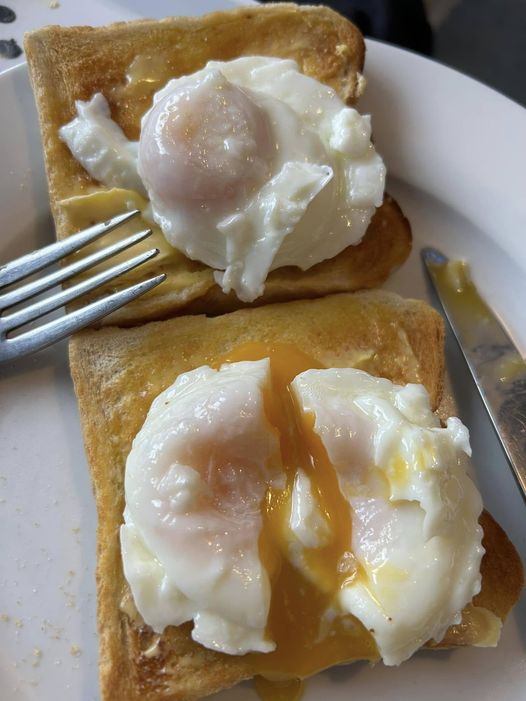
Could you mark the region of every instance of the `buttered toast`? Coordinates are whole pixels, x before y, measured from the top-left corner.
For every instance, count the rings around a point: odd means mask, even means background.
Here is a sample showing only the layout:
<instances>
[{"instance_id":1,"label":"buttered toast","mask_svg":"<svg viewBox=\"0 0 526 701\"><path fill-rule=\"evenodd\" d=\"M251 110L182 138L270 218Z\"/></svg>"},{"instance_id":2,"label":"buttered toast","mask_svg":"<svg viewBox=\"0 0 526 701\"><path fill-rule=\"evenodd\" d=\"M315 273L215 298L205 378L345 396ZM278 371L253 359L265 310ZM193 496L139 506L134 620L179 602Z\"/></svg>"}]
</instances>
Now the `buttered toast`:
<instances>
[{"instance_id":1,"label":"buttered toast","mask_svg":"<svg viewBox=\"0 0 526 701\"><path fill-rule=\"evenodd\" d=\"M173 382L178 374L222 358L246 343L289 344L305 350L324 367L357 367L397 383L420 382L428 389L434 409L443 406L443 325L440 316L422 301L406 300L387 292L375 291L330 296L319 300L293 302L240 311L213 318L188 316L129 329L110 328L81 332L71 342L70 359L98 511L98 554L97 577L101 688L104 701L151 699L194 700L254 676L249 658L220 654L204 648L190 639L191 625L167 628L160 637L141 622L123 575L118 534L124 507L123 483L125 462L133 440L155 396ZM490 515L484 513L480 519L484 529L486 554L482 563L482 591L465 611L461 625L451 627L441 645L451 646L484 644L494 638L494 628L516 601L522 586L521 564L513 547ZM371 657L369 649L353 654L353 658Z\"/></svg>"},{"instance_id":2,"label":"buttered toast","mask_svg":"<svg viewBox=\"0 0 526 701\"><path fill-rule=\"evenodd\" d=\"M139 274L167 272L167 283L114 315L105 329L80 333L70 343L70 360L98 511L97 591L101 678L103 700L153 699L194 700L254 676L304 677L338 663L382 659L396 665L424 644L435 646L492 645L497 641L502 622L523 587L519 557L498 525L485 513L480 517L486 551L481 567L482 590L478 593L481 550L478 520L482 504L456 453L469 451L467 432L458 420L442 428L421 388L401 387L388 390L414 411L407 430L424 435L408 458L402 449L404 422L392 423L382 435L389 435L391 454L386 464L362 447L385 430L379 414L390 411L372 391L378 434L359 415L356 427L332 419L325 425L353 445L339 464L321 446L311 425L314 411L304 409L300 419L292 394L292 378L305 382L304 369L327 368L322 377L361 376L375 388L387 382L349 371L335 372L329 368L357 368L399 384L423 383L440 418L445 420L443 327L439 316L425 304L383 292L348 292L381 284L394 268L405 260L411 247L410 228L398 205L387 195L361 242L302 272L296 259L269 274L264 294L252 305L257 308L232 311L243 306L235 295L223 293L211 268L169 247L158 227L153 227L159 257ZM156 214L154 191L147 187L141 159L134 159L143 195L118 181L111 190L89 177L59 138L58 132L75 114L75 100L96 99L115 121L109 128L126 140L138 138L141 118L150 107L153 95L173 76L188 75L212 59L227 60L252 54L295 59L304 73L332 86L345 102L329 114L325 126L340 160L312 160L301 150L300 157L286 162L301 166L294 171L294 184L314 171L318 180L335 175L344 155L360 145L367 175L376 168L371 189L356 187L364 232L372 211L368 204L378 182L383 185L383 167L370 140L370 125L344 105L353 105L365 85L361 75L365 51L361 34L347 21L325 8L297 8L295 5L252 7L195 19L126 23L98 29L48 27L28 35L26 48L40 116L52 204L59 238L126 209L140 209L145 223ZM187 389L189 372L207 365L218 369L225 360L263 360L276 350L295 371L277 390L277 369L269 369L256 394L262 407L258 422L267 431L261 443L237 426L251 415L249 399L208 436L208 405L221 407L227 400L211 398L207 382L220 375L207 367L193 374L204 377L201 404L182 405L187 412L174 420L172 410L180 410L181 400L158 395L180 378L180 386ZM413 565L405 568L387 555L370 577L352 499L385 501L390 530L399 513L416 512L418 520L429 512L409 490L427 483L443 529L435 540L424 527L404 530L395 538ZM292 529L285 509L293 509L290 477L307 476L321 500L333 497L335 502L324 512L334 546L329 560L322 545L306 545L299 558L313 555L328 579L310 579L307 561L294 560L297 554L280 530ZM439 601L437 610L423 607L427 624L435 615L444 625L418 633L409 622L412 611L402 611L401 597L388 616L382 594L374 601L379 619L369 622L340 598L372 585L377 571L387 564L383 586L389 597L395 581L416 584L423 600ZM223 530L205 527L200 505L227 495L233 507L227 516L243 514L246 498L263 485L264 497L249 513L266 521L263 528L250 541L262 569L240 564L227 551L248 552L232 543L230 523ZM276 645L276 650L250 644L240 650L236 639L243 591L268 576L268 605L247 607L261 624L248 624L245 629L257 629L258 645ZM270 603L306 614L287 637L293 650L311 651L306 668L284 660L290 650L276 632ZM170 531L167 561L160 557L151 542L181 516L192 518L205 545L198 565L188 544L191 530ZM409 653L388 660L380 644L379 628L404 629L413 647ZM254 230L270 241L290 212L298 211L296 194L282 198L280 189L273 190L279 217L262 220L269 226ZM451 609L427 591L444 582L469 581L468 593L452 600ZM138 435L154 400L166 420L150 444ZM204 587L209 558L213 582L220 582L222 600L237 615L221 617ZM271 479L254 479L249 465L260 460L266 470L278 467L286 486L275 487ZM220 440L223 435L241 436L247 459L227 457ZM151 620L140 596L152 601L167 595L170 613ZM144 516L147 523L134 542L138 547L130 570L125 540ZM193 148L192 134L201 133L193 108L180 140ZM174 560L193 585L181 585L167 572ZM442 546L448 540L465 542L472 560ZM241 141L241 161L255 163L259 152ZM210 201L198 187L189 198L207 212ZM425 554L416 550L411 534L433 542ZM349 393L340 404L341 414L354 421ZM284 395L290 410L275 424L276 408ZM369 494L356 474L363 467L375 490ZM235 572L241 582L239 599L230 588L229 572ZM184 459L173 453L173 437L180 430ZM338 483L342 464L355 479L353 485ZM174 159L160 177L161 187L181 161ZM130 477L135 447L147 445L141 459L135 459L135 477ZM243 226L234 225L233 247L243 243ZM216 460L224 470L218 491L209 484L216 478ZM210 637L200 646L197 630L204 620ZM265 141L264 131L248 130L252 144ZM289 127L285 140L272 142L276 152L296 135ZM131 570L135 567L149 582L143 589ZM217 96L229 89L216 72ZM334 230L325 224L321 241L335 238ZM404 606L416 610L416 596L405 595ZM201 104L210 124L210 92ZM426 572L427 579L412 578L411 566ZM434 576L433 562L443 566L444 578ZM241 394L247 388L237 378L234 393ZM227 649L220 629L223 624L230 636ZM162 461L157 457L165 443L171 444ZM140 484L130 498L130 479ZM154 482L162 498L147 491ZM209 158L207 139L199 153ZM253 363L242 363L246 372L255 372ZM187 187L183 178L171 194ZM284 509L272 523L272 509ZM338 188L349 199L352 187ZM287 85L294 96L298 79ZM244 538L246 520L237 521ZM261 455L261 446L278 445ZM344 170L347 179L360 168ZM292 450L287 456L285 446L289 436ZM325 477L328 493L318 488ZM342 220L352 230L351 216Z\"/></svg>"},{"instance_id":3,"label":"buttered toast","mask_svg":"<svg viewBox=\"0 0 526 701\"><path fill-rule=\"evenodd\" d=\"M365 51L362 35L351 23L327 8L281 4L242 8L198 18L171 18L161 21L138 21L97 28L46 27L26 35L25 47L39 115L52 208L59 239L91 223L131 207L143 208L136 198L116 193L100 195L101 185L91 179L60 139L57 131L74 117L76 100L88 100L100 90L109 102L112 117L130 139L138 139L141 117L150 106L153 94L170 78L194 72L211 59L226 60L249 54L295 59L304 73L334 88L346 104L353 104L365 87L362 75ZM299 268L285 267L270 272L264 294L256 300L256 305L379 286L407 257L412 246L409 223L393 199L387 195L360 243L303 272ZM117 289L140 277L165 272L168 280L147 295L109 317L107 323L126 325L187 313L219 314L245 305L232 293L225 295L217 285L209 266L190 260L167 244L159 229L154 226L154 240L148 241L161 249L161 255L138 271L123 277L113 289ZM122 228L114 236L125 236Z\"/></svg>"}]
</instances>

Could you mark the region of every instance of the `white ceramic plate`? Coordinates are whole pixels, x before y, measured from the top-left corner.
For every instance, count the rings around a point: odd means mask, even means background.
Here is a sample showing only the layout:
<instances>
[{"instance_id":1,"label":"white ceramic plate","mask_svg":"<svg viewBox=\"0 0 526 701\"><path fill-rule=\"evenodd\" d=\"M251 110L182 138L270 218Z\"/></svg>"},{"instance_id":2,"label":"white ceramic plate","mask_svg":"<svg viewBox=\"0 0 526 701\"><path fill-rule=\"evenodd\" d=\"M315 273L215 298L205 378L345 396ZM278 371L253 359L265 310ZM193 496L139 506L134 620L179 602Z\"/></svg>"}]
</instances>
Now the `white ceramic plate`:
<instances>
[{"instance_id":1,"label":"white ceramic plate","mask_svg":"<svg viewBox=\"0 0 526 701\"><path fill-rule=\"evenodd\" d=\"M94 565L96 519L74 398L67 365L65 343L0 370L0 698L4 701L67 699L73 701L98 700ZM524 161L526 150L526 112L500 95L459 74L420 57L370 41L367 56L368 89L361 108L372 113L376 141L392 175L388 189L396 196L413 225L415 244L410 261L389 281L389 287L406 295L428 298L417 251L424 244L436 244L450 255L466 257L472 264L475 278L522 350L526 350L526 211ZM359 664L322 673L308 683L305 701L327 698L402 701L469 701L523 701L526 684L526 599L524 595L505 626L498 649L469 649L450 652L422 652L397 669ZM52 236L35 109L24 65L0 75L0 258L1 262L51 240ZM526 509L454 343L448 341L448 363L462 417L471 429L476 478L488 508L505 528L526 561ZM217 697L242 701L256 698L250 685L242 685Z\"/></svg>"}]
</instances>

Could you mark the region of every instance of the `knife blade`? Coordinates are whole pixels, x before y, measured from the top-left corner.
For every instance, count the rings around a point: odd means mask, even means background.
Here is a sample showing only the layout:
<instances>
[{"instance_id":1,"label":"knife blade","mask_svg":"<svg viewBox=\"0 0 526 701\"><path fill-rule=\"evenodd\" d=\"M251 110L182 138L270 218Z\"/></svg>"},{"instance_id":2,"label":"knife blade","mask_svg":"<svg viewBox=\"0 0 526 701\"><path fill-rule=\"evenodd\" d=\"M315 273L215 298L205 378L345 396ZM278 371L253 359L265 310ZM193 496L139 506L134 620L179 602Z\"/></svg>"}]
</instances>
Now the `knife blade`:
<instances>
[{"instance_id":1,"label":"knife blade","mask_svg":"<svg viewBox=\"0 0 526 701\"><path fill-rule=\"evenodd\" d=\"M478 389L490 418L500 440L523 496L526 501L526 363L491 309L481 297L470 277L468 266L461 261L453 261L435 248L424 248L421 252L423 262Z\"/></svg>"}]
</instances>

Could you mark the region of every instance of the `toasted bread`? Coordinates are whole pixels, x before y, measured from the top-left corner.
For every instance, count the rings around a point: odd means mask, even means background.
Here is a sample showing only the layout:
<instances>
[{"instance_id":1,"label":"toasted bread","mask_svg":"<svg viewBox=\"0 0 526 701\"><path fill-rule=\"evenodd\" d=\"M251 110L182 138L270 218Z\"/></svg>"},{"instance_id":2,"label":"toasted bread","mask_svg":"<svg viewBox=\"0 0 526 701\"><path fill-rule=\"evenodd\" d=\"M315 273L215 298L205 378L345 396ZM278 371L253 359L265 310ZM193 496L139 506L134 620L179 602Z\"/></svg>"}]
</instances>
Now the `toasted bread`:
<instances>
[{"instance_id":1,"label":"toasted bread","mask_svg":"<svg viewBox=\"0 0 526 701\"><path fill-rule=\"evenodd\" d=\"M81 332L71 341L70 358L96 500L99 521L97 578L101 689L104 701L167 700L197 699L251 677L254 673L247 658L227 656L205 649L190 639L191 624L167 628L159 639L148 626L144 626L135 610L122 570L118 533L124 506L123 483L125 462L133 439L142 424L153 398L174 381L176 375L219 358L246 342L289 343L308 349L311 356L326 366L355 366L398 383L422 382L429 391L434 408L442 406L443 346L444 329L440 316L424 303L381 291L368 291L244 310L216 317L188 316L129 329L110 328ZM484 528L486 553L482 566L482 591L466 611L461 625L450 628L442 645L485 644L487 637L483 619L473 614L486 612L486 619L504 618L518 597L522 586L522 570L516 551L488 514L481 519ZM148 654L153 645L156 654Z\"/></svg>"},{"instance_id":2,"label":"toasted bread","mask_svg":"<svg viewBox=\"0 0 526 701\"><path fill-rule=\"evenodd\" d=\"M90 178L59 138L58 129L71 120L75 113L75 99L87 100L100 90L108 99L114 119L131 139L138 139L141 117L150 106L153 94L170 78L193 72L212 59L226 60L245 55L256 54L295 59L304 73L332 86L349 105L357 99L363 87L364 41L359 31L347 20L325 7L299 7L287 4L242 8L195 18L171 18L160 21L138 21L97 28L46 27L26 35L25 48L39 115L52 209L59 240L85 226L86 216L78 218L66 200L96 191L100 186ZM281 268L269 274L265 292L255 304L311 297L378 286L408 257L411 246L410 226L393 199L387 196L360 244L349 247L334 258L303 272L296 268ZM187 313L217 314L245 306L234 294L225 295L215 283L210 268L187 259L164 242L164 258L154 260L141 270L142 275L167 272L167 281L144 297L110 316L105 323L125 325ZM86 217L91 222L102 219L104 215L95 206ZM120 287L130 283L133 274L119 280ZM129 79L138 70L139 78Z\"/></svg>"}]
</instances>

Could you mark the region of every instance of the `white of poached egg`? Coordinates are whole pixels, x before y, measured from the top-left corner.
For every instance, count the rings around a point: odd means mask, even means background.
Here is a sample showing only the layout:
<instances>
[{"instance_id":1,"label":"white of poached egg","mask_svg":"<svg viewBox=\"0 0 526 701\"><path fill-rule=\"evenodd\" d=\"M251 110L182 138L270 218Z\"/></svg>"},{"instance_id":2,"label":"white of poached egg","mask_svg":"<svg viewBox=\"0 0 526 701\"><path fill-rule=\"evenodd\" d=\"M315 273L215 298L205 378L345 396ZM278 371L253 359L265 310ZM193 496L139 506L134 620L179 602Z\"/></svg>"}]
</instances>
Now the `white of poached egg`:
<instances>
[{"instance_id":1,"label":"white of poached egg","mask_svg":"<svg viewBox=\"0 0 526 701\"><path fill-rule=\"evenodd\" d=\"M252 301L263 293L265 280L270 270L289 265L305 269L334 256L348 246L361 240L377 206L382 202L386 168L372 145L370 120L344 104L334 90L302 74L294 61L263 57L246 57L227 62L210 62L199 72L172 80L154 95L153 107L143 116L137 163L133 158L138 146L129 143L118 126L110 120L108 104L99 93L88 103L77 102L78 116L60 130L60 136L92 177L107 185L145 189L151 201L153 216L172 246L216 269L216 280L225 293L233 290L242 301Z\"/></svg>"},{"instance_id":2,"label":"white of poached egg","mask_svg":"<svg viewBox=\"0 0 526 701\"><path fill-rule=\"evenodd\" d=\"M478 522L482 502L460 459L470 449L466 429L454 418L442 429L431 411L427 394L421 386L400 387L353 369L306 370L302 359L290 373L286 386L276 380L278 363L291 363L289 347L277 359L225 364L217 372L206 367L184 374L155 401L131 451L127 466L125 523L121 533L124 567L139 613L157 631L193 618L195 640L226 653L256 652L253 663L264 674L281 674L301 677L368 652L372 659L379 654L386 664L399 664L429 639L439 640L480 588L481 531ZM214 473L220 465L227 465L232 482ZM276 411L275 402L291 401L285 412ZM290 426L290 408L296 413L297 430ZM234 518L241 528L223 527ZM218 521L217 503L224 511Z\"/></svg>"},{"instance_id":3,"label":"white of poached egg","mask_svg":"<svg viewBox=\"0 0 526 701\"><path fill-rule=\"evenodd\" d=\"M144 424L135 439L126 465L125 488L126 503L125 522L121 529L121 542L125 576L130 584L137 607L146 622L159 633L168 625L176 625L194 619L193 638L204 645L232 654L243 654L249 651L269 652L275 645L264 637L271 595L269 578L259 558L258 541L262 523L261 503L273 478L281 476L278 467L278 438L264 415L262 388L268 380L269 360L224 365L219 371L203 367L179 376L175 383L154 400Z\"/></svg>"},{"instance_id":4,"label":"white of poached egg","mask_svg":"<svg viewBox=\"0 0 526 701\"><path fill-rule=\"evenodd\" d=\"M397 386L387 380L353 369L308 370L294 379L292 388L301 412L314 417L314 431L320 438L329 460L336 471L340 488L352 511L352 541L349 548L352 558L347 560L348 576L339 593L339 603L342 609L356 616L373 635L385 664L400 664L430 639L440 641L451 624L460 622L462 609L480 590L480 561L484 551L481 545L482 531L478 521L482 506L480 494L466 473L463 457L471 454L468 431L458 418L449 418L444 429L431 410L427 392L422 385Z\"/></svg>"}]
</instances>

